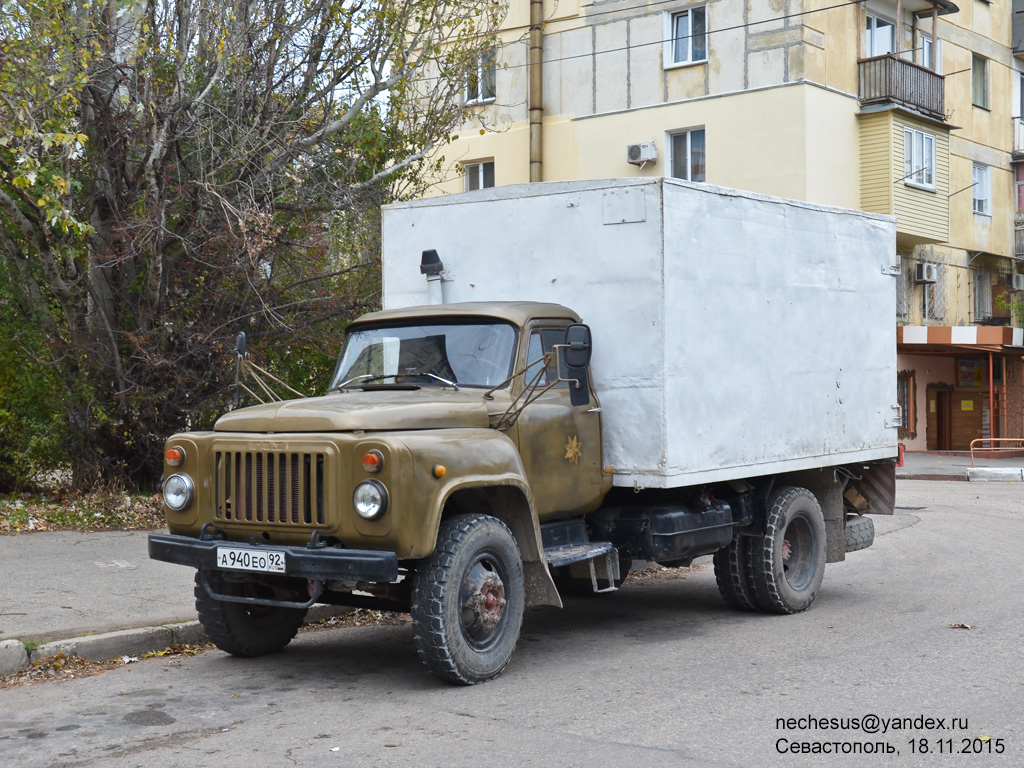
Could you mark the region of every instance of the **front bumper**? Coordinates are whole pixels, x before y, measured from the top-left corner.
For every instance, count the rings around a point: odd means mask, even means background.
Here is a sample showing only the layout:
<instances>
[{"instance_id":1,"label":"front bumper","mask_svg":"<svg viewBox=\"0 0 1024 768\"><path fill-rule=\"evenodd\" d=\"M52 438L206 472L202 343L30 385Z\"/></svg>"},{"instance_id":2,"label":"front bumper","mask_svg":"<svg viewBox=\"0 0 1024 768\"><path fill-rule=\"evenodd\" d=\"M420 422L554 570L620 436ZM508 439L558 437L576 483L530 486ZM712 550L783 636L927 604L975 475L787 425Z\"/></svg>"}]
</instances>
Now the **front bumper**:
<instances>
[{"instance_id":1,"label":"front bumper","mask_svg":"<svg viewBox=\"0 0 1024 768\"><path fill-rule=\"evenodd\" d=\"M394 582L398 576L398 558L394 552L367 550L340 549L324 546L312 547L261 545L214 539L199 539L187 536L160 533L149 535L148 551L151 559L192 567L202 571L224 570L217 567L217 546L229 546L233 549L250 550L254 552L272 550L285 553L286 563L284 576L320 581L342 580L352 582ZM246 573L232 570L233 573Z\"/></svg>"}]
</instances>

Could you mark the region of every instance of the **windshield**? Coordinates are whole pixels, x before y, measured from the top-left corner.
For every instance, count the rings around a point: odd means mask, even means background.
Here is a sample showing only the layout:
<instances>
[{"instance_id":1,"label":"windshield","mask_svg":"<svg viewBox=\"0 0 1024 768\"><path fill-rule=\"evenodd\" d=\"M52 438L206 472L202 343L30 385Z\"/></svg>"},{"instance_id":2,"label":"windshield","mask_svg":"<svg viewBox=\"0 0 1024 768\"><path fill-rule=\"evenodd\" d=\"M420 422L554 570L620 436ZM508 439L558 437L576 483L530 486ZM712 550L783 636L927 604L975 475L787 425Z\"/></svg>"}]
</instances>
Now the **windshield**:
<instances>
[{"instance_id":1,"label":"windshield","mask_svg":"<svg viewBox=\"0 0 1024 768\"><path fill-rule=\"evenodd\" d=\"M494 322L422 324L359 329L348 333L331 388L380 384L427 385L456 384L461 387L479 387L490 388L502 383L511 376L517 335L516 328L508 323Z\"/></svg>"}]
</instances>

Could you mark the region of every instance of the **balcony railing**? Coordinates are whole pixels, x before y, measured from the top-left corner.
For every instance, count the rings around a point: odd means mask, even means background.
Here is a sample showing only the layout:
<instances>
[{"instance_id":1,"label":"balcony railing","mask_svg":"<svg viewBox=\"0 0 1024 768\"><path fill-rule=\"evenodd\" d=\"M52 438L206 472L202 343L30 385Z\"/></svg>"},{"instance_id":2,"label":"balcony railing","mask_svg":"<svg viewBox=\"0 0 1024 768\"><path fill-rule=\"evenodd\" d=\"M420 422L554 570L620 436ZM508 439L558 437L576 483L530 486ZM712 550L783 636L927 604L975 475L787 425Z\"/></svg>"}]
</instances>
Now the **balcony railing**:
<instances>
[{"instance_id":1,"label":"balcony railing","mask_svg":"<svg viewBox=\"0 0 1024 768\"><path fill-rule=\"evenodd\" d=\"M1013 134L1014 138L1013 151L1014 155L1019 155L1024 156L1024 117L1013 117Z\"/></svg>"},{"instance_id":2,"label":"balcony railing","mask_svg":"<svg viewBox=\"0 0 1024 768\"><path fill-rule=\"evenodd\" d=\"M882 103L895 103L940 120L945 120L944 77L931 70L900 58L892 53L858 61L859 87L859 99L863 105Z\"/></svg>"}]
</instances>

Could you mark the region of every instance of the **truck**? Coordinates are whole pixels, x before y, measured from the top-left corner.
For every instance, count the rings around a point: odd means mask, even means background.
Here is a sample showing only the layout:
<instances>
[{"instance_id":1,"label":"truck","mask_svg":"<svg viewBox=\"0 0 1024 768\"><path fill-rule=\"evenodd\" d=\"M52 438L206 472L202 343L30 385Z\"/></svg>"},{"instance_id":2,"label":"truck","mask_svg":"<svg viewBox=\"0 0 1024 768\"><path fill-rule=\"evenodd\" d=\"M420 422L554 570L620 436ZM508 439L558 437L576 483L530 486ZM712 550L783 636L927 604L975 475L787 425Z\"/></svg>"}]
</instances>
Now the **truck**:
<instances>
[{"instance_id":1,"label":"truck","mask_svg":"<svg viewBox=\"0 0 1024 768\"><path fill-rule=\"evenodd\" d=\"M871 515L893 513L899 408L896 401L894 219L884 216L661 178L534 183L394 204L383 208L382 309L351 322L326 393L230 410L209 430L177 433L166 442L163 494L168 530L148 537L151 558L195 568L195 600L200 622L211 641L230 654L246 657L276 652L290 642L313 603L409 612L417 652L431 674L455 684L475 684L498 676L512 658L527 607L562 604L563 595L614 593L636 562L678 567L708 555L724 602L739 610L793 615L811 607L827 565L873 542Z\"/></svg>"}]
</instances>

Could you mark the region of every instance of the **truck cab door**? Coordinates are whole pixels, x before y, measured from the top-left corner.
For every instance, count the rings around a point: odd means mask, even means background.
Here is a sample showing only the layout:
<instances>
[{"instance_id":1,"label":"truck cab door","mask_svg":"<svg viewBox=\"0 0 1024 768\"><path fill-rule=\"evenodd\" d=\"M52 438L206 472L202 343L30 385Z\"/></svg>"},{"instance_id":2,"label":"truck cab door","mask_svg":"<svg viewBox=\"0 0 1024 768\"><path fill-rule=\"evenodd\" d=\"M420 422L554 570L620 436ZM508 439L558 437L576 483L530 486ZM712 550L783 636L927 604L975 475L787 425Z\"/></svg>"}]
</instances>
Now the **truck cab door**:
<instances>
[{"instance_id":1,"label":"truck cab door","mask_svg":"<svg viewBox=\"0 0 1024 768\"><path fill-rule=\"evenodd\" d=\"M517 439L520 453L533 494L538 513L541 518L591 511L599 505L610 484L610 479L602 475L603 462L600 409L598 401L591 389L586 403L574 406L570 400L570 383L559 382L524 409L516 423ZM540 372L538 389L542 390L557 379L557 364L545 368L538 360L558 344L564 344L567 323L541 322L527 327L527 354L520 364L534 363L515 386L524 387Z\"/></svg>"}]
</instances>

